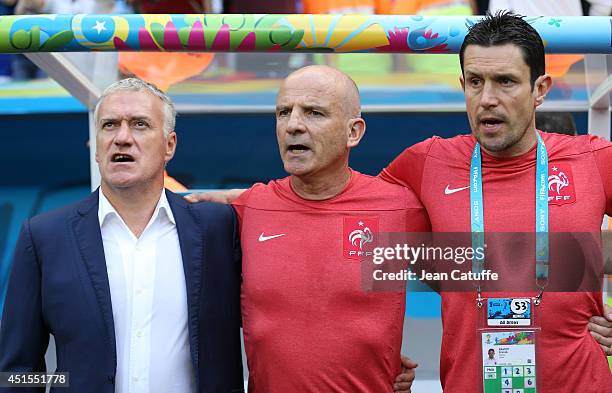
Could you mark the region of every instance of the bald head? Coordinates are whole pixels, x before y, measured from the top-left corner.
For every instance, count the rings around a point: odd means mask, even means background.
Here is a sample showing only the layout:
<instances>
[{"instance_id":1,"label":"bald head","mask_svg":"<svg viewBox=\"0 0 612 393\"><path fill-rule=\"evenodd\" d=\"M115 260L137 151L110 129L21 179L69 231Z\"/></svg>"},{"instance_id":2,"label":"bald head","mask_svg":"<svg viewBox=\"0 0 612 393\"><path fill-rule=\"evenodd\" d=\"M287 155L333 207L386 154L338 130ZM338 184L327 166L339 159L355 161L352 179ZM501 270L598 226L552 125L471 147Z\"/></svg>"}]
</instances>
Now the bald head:
<instances>
[{"instance_id":1,"label":"bald head","mask_svg":"<svg viewBox=\"0 0 612 393\"><path fill-rule=\"evenodd\" d=\"M329 87L330 92L338 103L342 107L342 111L347 118L355 118L361 116L360 94L357 86L353 79L346 74L334 68L323 65L313 65L301 68L290 74L283 82L280 87L279 94L281 93L287 84L293 84L293 82L303 83L307 86L313 84L323 84Z\"/></svg>"},{"instance_id":2,"label":"bald head","mask_svg":"<svg viewBox=\"0 0 612 393\"><path fill-rule=\"evenodd\" d=\"M344 73L327 66L309 66L292 73L283 81L276 99L276 132L281 156L286 171L291 174L294 190L301 196L307 199L324 199L335 195L342 190L350 178L348 159L350 149L358 145L365 132L366 125L360 114L359 92L353 80Z\"/></svg>"}]
</instances>

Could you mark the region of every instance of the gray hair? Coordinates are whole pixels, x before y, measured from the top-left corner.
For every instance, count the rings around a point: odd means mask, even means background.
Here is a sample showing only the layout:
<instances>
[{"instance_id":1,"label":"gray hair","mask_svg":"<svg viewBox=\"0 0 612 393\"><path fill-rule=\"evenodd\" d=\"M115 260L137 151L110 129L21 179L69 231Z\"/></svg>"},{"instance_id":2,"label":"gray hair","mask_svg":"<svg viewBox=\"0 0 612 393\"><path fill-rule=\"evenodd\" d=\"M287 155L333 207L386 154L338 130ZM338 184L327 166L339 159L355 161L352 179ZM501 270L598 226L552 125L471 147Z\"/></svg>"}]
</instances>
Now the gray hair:
<instances>
[{"instance_id":1,"label":"gray hair","mask_svg":"<svg viewBox=\"0 0 612 393\"><path fill-rule=\"evenodd\" d=\"M95 107L94 114L94 119L97 127L99 107L105 98L115 93L124 91L135 92L145 91L157 97L162 101L164 108L164 120L163 129L165 136L168 136L170 132L174 131L176 119L176 111L170 97L153 84L147 82L137 78L128 78L117 81L106 88L100 97Z\"/></svg>"}]
</instances>

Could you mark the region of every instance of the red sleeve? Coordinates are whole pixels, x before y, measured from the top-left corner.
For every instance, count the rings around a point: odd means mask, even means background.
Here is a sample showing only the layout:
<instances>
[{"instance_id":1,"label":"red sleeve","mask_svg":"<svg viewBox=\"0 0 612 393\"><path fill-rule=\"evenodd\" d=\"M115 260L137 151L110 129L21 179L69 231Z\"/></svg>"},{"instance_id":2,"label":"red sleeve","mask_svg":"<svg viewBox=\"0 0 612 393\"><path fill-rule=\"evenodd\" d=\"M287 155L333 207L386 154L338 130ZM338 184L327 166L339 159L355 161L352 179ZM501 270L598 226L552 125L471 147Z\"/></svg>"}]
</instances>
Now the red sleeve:
<instances>
[{"instance_id":1,"label":"red sleeve","mask_svg":"<svg viewBox=\"0 0 612 393\"><path fill-rule=\"evenodd\" d=\"M416 144L406 149L387 166L378 176L383 180L395 184L401 185L405 187L410 187L420 198L421 192L421 186L423 173L427 156L432 145L438 137L432 137Z\"/></svg>"},{"instance_id":2,"label":"red sleeve","mask_svg":"<svg viewBox=\"0 0 612 393\"><path fill-rule=\"evenodd\" d=\"M236 213L238 220L238 226L241 234L242 223L245 207L247 204L248 199L252 189L254 186L251 187L244 192L237 198L231 203Z\"/></svg>"},{"instance_id":3,"label":"red sleeve","mask_svg":"<svg viewBox=\"0 0 612 393\"><path fill-rule=\"evenodd\" d=\"M600 175L601 176L605 194L606 202L606 214L612 217L612 143L601 138L597 137L592 137L591 141L591 146Z\"/></svg>"},{"instance_id":4,"label":"red sleeve","mask_svg":"<svg viewBox=\"0 0 612 393\"><path fill-rule=\"evenodd\" d=\"M422 233L426 233L431 232L431 226L429 218L427 211L423 208L424 209L409 209L407 212L406 228L406 232Z\"/></svg>"}]
</instances>

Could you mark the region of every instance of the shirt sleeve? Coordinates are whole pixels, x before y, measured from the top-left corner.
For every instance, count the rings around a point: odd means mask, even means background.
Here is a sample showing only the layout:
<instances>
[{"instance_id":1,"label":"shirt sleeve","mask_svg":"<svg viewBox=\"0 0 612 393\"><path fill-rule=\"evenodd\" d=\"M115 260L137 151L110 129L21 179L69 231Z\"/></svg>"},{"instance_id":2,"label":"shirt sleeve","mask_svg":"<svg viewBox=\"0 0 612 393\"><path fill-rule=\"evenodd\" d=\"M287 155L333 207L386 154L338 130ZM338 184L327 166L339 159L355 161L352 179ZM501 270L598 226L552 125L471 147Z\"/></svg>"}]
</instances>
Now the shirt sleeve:
<instances>
[{"instance_id":1,"label":"shirt sleeve","mask_svg":"<svg viewBox=\"0 0 612 393\"><path fill-rule=\"evenodd\" d=\"M431 232L431 226L428 214L424 207L421 209L409 209L407 212L407 219L406 232L426 233Z\"/></svg>"},{"instance_id":2,"label":"shirt sleeve","mask_svg":"<svg viewBox=\"0 0 612 393\"><path fill-rule=\"evenodd\" d=\"M612 143L601 138L597 137L592 137L591 141L591 148L601 177L605 195L606 203L605 211L607 215L612 216Z\"/></svg>"},{"instance_id":3,"label":"shirt sleeve","mask_svg":"<svg viewBox=\"0 0 612 393\"><path fill-rule=\"evenodd\" d=\"M421 192L421 186L423 173L427 156L431 147L438 137L433 137L416 144L406 149L395 158L378 176L383 180L395 184L401 185L405 187L410 187L420 198Z\"/></svg>"},{"instance_id":4,"label":"shirt sleeve","mask_svg":"<svg viewBox=\"0 0 612 393\"><path fill-rule=\"evenodd\" d=\"M250 194L254 185L241 194L239 197L234 200L231 204L236 213L238 224L239 231L241 232L242 225L245 207L246 207Z\"/></svg>"}]
</instances>

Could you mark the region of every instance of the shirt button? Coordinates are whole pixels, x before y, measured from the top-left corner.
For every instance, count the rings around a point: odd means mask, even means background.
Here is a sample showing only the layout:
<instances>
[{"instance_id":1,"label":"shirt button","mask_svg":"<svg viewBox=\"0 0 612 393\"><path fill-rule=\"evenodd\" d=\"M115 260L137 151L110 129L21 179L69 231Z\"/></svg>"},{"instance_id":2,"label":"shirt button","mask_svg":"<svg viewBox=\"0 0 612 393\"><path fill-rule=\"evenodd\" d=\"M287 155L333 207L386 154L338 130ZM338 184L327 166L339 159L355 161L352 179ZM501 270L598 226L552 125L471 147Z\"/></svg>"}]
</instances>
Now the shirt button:
<instances>
[{"instance_id":1,"label":"shirt button","mask_svg":"<svg viewBox=\"0 0 612 393\"><path fill-rule=\"evenodd\" d=\"M139 380L139 378L140 377L137 376L133 377L133 381L136 382L140 381Z\"/></svg>"},{"instance_id":2,"label":"shirt button","mask_svg":"<svg viewBox=\"0 0 612 393\"><path fill-rule=\"evenodd\" d=\"M137 337L140 338L143 336L143 332L142 331L138 331L137 333Z\"/></svg>"},{"instance_id":3,"label":"shirt button","mask_svg":"<svg viewBox=\"0 0 612 393\"><path fill-rule=\"evenodd\" d=\"M137 295L141 295L143 291L142 289L137 289L136 292Z\"/></svg>"}]
</instances>

